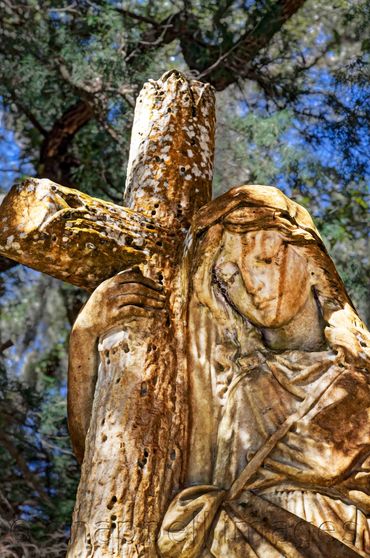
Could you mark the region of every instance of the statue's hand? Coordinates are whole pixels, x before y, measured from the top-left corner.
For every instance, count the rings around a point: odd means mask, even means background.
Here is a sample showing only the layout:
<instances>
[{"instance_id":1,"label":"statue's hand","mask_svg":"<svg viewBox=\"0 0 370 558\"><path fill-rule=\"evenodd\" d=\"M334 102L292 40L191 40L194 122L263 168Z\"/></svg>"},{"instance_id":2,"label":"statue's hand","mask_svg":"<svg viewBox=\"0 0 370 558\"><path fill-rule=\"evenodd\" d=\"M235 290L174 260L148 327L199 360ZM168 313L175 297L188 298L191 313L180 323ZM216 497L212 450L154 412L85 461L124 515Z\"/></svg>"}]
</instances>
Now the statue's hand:
<instances>
[{"instance_id":1,"label":"statue's hand","mask_svg":"<svg viewBox=\"0 0 370 558\"><path fill-rule=\"evenodd\" d=\"M275 449L266 460L265 463L269 468L299 482L330 486L336 483L350 468L352 463L359 452L355 447L347 453L342 451L341 446L333 440L318 439L308 431L302 432L289 432L282 441L278 443Z\"/></svg>"},{"instance_id":2,"label":"statue's hand","mask_svg":"<svg viewBox=\"0 0 370 558\"><path fill-rule=\"evenodd\" d=\"M165 305L165 297L162 286L143 276L139 269L133 269L121 273L105 281L95 290L77 318L74 329L83 330L98 338L114 327L126 321L128 317L136 317L147 316L149 310L163 310Z\"/></svg>"}]
</instances>

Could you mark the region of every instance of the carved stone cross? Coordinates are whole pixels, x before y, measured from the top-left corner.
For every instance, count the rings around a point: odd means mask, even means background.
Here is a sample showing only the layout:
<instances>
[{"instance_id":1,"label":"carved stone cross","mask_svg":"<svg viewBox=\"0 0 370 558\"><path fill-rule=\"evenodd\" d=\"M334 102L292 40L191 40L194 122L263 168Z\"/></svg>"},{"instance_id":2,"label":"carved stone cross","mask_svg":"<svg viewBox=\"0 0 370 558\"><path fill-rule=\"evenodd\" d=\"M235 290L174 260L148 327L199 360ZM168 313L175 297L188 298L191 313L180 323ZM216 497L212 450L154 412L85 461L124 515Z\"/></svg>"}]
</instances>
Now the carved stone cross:
<instances>
[{"instance_id":1,"label":"carved stone cross","mask_svg":"<svg viewBox=\"0 0 370 558\"><path fill-rule=\"evenodd\" d=\"M370 336L352 304L308 212L277 189L269 186L240 186L210 202L215 118L212 88L171 71L157 81L146 84L137 101L123 208L43 180L30 179L10 191L0 208L0 253L93 292L77 319L71 335L68 404L69 426L74 450L82 465L68 554L69 558L216 558L237 557L352 558L370 555Z\"/></svg>"},{"instance_id":2,"label":"carved stone cross","mask_svg":"<svg viewBox=\"0 0 370 558\"><path fill-rule=\"evenodd\" d=\"M113 332L101 342L100 353L108 384L100 391L95 387L96 373L86 369L86 362L78 369L86 343L71 341L71 361L69 377L69 425L75 452L82 462L84 440L90 420L92 402L95 389L95 403L75 511L70 556L90 556L88 549L98 544L106 548L123 547L126 556L154 556L154 537L170 497L180 485L185 457L187 418L185 371L182 357L183 345L181 297L178 291L180 267L185 240L194 213L211 199L215 121L214 94L211 86L187 79L177 71L169 71L160 80L147 82L137 99L123 207L99 200L44 179L29 179L11 189L0 208L0 253L31 267L92 291L106 279L124 270L135 268L129 282L144 283L148 279L166 294L165 308L130 322L122 339ZM123 414L116 419L112 405L124 409ZM145 297L134 299L135 306L145 306ZM115 367L125 367L125 378L121 379L121 369L116 373ZM87 352L94 353L96 347L88 347ZM95 499L96 486L100 495Z\"/></svg>"},{"instance_id":3,"label":"carved stone cross","mask_svg":"<svg viewBox=\"0 0 370 558\"><path fill-rule=\"evenodd\" d=\"M19 262L91 291L105 279L130 266L147 262L161 263L156 271L160 272L161 264L165 269L173 267L168 257L184 237L196 210L211 199L215 117L213 89L209 85L187 79L178 72L170 71L159 80L146 83L137 99L124 198L124 207L89 197L81 192L55 184L46 179L29 179L13 187L1 205L0 253Z\"/></svg>"}]
</instances>

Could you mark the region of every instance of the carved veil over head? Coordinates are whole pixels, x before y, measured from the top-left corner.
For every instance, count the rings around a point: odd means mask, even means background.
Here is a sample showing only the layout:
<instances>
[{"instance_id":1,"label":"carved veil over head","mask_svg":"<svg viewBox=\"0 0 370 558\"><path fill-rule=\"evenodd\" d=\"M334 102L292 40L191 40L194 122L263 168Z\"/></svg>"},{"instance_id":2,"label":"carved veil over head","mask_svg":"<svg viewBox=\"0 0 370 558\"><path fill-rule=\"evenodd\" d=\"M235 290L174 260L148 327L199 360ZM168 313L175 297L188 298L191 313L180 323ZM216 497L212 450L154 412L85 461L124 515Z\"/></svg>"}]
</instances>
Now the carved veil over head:
<instances>
[{"instance_id":1,"label":"carved veil over head","mask_svg":"<svg viewBox=\"0 0 370 558\"><path fill-rule=\"evenodd\" d=\"M308 212L273 186L241 186L210 202L215 128L213 88L171 71L144 86L136 107L124 208L44 180L30 179L10 191L0 208L0 254L92 291L71 332L68 383L69 424L72 442L82 467L68 550L68 557L183 558L350 558L370 557L370 336L350 300Z\"/></svg>"},{"instance_id":2,"label":"carved veil over head","mask_svg":"<svg viewBox=\"0 0 370 558\"><path fill-rule=\"evenodd\" d=\"M162 555L168 557L315 556L366 556L370 549L370 377L369 373L370 337L353 306L308 212L275 188L263 186L241 186L214 200L199 211L194 221L183 276L188 278L188 364L190 383L191 417L187 487L172 502L165 517L159 541ZM298 520L302 537L295 536ZM308 547L301 542L311 537ZM288 532L281 533L282 522Z\"/></svg>"},{"instance_id":3,"label":"carved veil over head","mask_svg":"<svg viewBox=\"0 0 370 558\"><path fill-rule=\"evenodd\" d=\"M198 251L202 254L200 267L197 272L199 277L204 266L211 265L213 270L208 282L202 283L201 292L208 283L208 296L217 284L235 310L246 316L258 328L275 328L290 322L306 302L309 292L313 292L322 320L323 332L326 344L333 349L341 348L356 358L369 358L369 333L357 314L342 282L315 226L307 210L287 197L275 187L254 185L237 187L207 205L199 211L194 226L199 245ZM311 337L307 330L304 342L309 345ZM243 292L238 298L238 290L241 286ZM215 302L215 306L220 307L223 303ZM247 307L238 309L238 303ZM219 236L216 240L216 230Z\"/></svg>"}]
</instances>

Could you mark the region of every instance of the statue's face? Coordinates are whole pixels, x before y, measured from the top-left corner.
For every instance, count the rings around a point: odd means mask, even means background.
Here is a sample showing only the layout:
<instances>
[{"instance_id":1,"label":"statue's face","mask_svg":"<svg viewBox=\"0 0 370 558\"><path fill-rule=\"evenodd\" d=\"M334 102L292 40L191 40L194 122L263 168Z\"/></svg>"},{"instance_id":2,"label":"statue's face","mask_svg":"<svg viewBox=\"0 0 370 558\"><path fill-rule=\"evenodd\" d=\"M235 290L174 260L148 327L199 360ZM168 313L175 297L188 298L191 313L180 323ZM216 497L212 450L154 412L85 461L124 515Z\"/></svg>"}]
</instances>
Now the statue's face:
<instances>
[{"instance_id":1,"label":"statue's face","mask_svg":"<svg viewBox=\"0 0 370 558\"><path fill-rule=\"evenodd\" d=\"M289 323L302 307L308 298L310 291L310 280L305 257L297 252L295 248L285 242L281 235L276 231L272 230L243 233L225 232L223 248L215 266L216 274L226 286L227 295L231 303L254 324L260 327L273 328L280 327Z\"/></svg>"}]
</instances>

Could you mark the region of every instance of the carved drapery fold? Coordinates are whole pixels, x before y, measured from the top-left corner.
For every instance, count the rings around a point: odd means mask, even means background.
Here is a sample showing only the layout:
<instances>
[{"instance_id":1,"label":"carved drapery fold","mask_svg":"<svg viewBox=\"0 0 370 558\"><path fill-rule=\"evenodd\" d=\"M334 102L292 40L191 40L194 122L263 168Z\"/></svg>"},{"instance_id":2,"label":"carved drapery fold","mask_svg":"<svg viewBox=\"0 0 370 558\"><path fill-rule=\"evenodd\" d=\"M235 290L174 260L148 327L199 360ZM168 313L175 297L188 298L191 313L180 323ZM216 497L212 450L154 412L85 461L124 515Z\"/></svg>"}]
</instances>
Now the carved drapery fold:
<instances>
[{"instance_id":1,"label":"carved drapery fold","mask_svg":"<svg viewBox=\"0 0 370 558\"><path fill-rule=\"evenodd\" d=\"M14 187L1 207L0 253L90 290L98 286L80 315L72 332L69 377L69 416L71 436L81 458L86 447L73 521L68 557L175 558L272 557L367 556L370 545L369 463L370 459L370 394L369 381L370 337L351 302L308 212L273 186L240 186L210 202L214 131L214 102L211 88L172 71L145 86L137 105L125 196L126 210L47 181L28 180L20 187ZM98 328L112 305L117 309L118 318ZM322 534L322 524L328 521L335 527Z\"/></svg>"}]
</instances>

